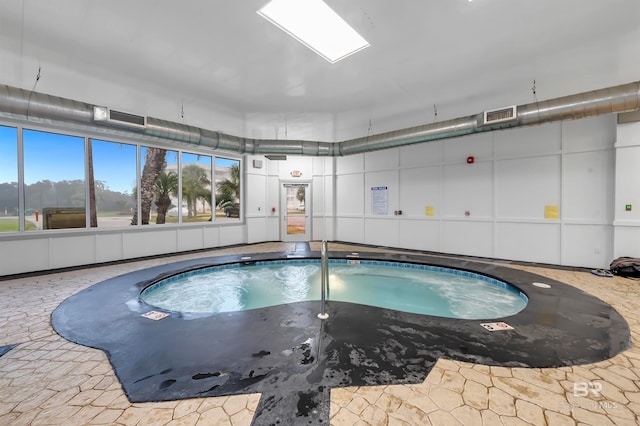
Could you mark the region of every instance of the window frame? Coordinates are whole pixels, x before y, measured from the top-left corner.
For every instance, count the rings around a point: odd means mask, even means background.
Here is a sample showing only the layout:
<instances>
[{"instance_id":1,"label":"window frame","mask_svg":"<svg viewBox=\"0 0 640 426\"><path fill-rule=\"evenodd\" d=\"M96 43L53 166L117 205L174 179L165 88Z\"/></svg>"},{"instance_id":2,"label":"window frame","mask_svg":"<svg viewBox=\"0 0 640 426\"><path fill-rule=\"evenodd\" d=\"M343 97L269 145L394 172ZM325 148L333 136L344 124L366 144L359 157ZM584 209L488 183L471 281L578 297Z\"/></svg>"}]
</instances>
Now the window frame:
<instances>
[{"instance_id":1,"label":"window frame","mask_svg":"<svg viewBox=\"0 0 640 426\"><path fill-rule=\"evenodd\" d=\"M129 137L125 135L115 135L77 128L73 126L52 126L4 118L0 119L0 126L16 129L17 139L18 177L18 185L19 231L0 232L0 239L19 237L40 237L44 234L48 235L73 233L82 234L134 232L143 229L167 229L195 227L213 227L246 225L246 218L244 212L245 196L244 155L231 152L219 152L209 149L200 149L196 146L184 148L178 144L165 144L159 143L152 138L138 137ZM181 215L178 222L149 227L145 225L141 225L138 217L138 224L119 227L90 227L90 210L88 156L88 145L93 140L112 143L132 145L136 147L136 202L138 206L138 215L140 211L139 189L141 172L141 147L147 147L158 148L176 152L180 179L178 201L182 204L182 153L210 157L212 164L211 172L212 192L212 221L183 222ZM25 211L24 152L24 141L23 134L24 130L41 132L84 139L84 158L85 226L81 228L71 228L25 231L24 226ZM238 162L240 173L240 197L239 201L240 209L238 220L230 222L215 220L215 164L217 157Z\"/></svg>"}]
</instances>

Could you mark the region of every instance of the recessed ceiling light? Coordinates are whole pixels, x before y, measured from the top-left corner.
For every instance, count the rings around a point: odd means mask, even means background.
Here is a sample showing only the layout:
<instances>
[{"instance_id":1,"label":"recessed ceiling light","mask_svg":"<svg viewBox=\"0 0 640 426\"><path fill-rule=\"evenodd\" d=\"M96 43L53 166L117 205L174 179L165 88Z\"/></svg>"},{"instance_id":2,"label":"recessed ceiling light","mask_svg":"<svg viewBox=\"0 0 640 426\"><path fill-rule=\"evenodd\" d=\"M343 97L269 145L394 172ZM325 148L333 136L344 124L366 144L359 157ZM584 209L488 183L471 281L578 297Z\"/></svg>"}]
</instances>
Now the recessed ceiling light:
<instances>
[{"instance_id":1,"label":"recessed ceiling light","mask_svg":"<svg viewBox=\"0 0 640 426\"><path fill-rule=\"evenodd\" d=\"M321 0L272 0L261 9L257 13L311 49L331 63L334 63L369 46L368 42L351 27L336 13L326 4Z\"/></svg>"}]
</instances>

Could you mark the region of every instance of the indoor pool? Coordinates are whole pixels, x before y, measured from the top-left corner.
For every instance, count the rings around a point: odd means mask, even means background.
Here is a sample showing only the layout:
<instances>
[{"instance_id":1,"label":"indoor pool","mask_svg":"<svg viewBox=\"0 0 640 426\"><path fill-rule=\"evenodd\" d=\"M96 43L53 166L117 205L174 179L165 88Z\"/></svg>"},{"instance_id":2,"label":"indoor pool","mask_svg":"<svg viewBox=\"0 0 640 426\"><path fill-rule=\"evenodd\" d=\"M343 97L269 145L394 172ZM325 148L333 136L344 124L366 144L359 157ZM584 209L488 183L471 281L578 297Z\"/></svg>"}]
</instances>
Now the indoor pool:
<instances>
[{"instance_id":1,"label":"indoor pool","mask_svg":"<svg viewBox=\"0 0 640 426\"><path fill-rule=\"evenodd\" d=\"M473 319L489 319L505 317L518 313L527 305L527 297L515 287L487 276L459 270L406 263L354 260L330 260L327 300L354 303L413 313L452 318ZM196 270L176 275L155 283L144 290L140 296L145 303L170 311L199 314L241 311L303 301L320 300L321 267L319 260L288 260L226 265Z\"/></svg>"}]
</instances>

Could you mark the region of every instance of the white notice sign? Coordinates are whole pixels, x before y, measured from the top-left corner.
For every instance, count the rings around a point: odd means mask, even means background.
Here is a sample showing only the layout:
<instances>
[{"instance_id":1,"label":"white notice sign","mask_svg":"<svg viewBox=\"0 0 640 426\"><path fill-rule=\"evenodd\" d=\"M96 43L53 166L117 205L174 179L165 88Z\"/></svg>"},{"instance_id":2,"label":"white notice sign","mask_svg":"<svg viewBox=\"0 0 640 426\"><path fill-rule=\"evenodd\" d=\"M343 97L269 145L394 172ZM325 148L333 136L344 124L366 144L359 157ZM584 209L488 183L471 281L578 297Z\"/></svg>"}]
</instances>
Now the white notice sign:
<instances>
[{"instance_id":1,"label":"white notice sign","mask_svg":"<svg viewBox=\"0 0 640 426\"><path fill-rule=\"evenodd\" d=\"M371 199L372 203L371 210L372 214L377 215L388 215L388 187L384 186L385 187L371 187Z\"/></svg>"}]
</instances>

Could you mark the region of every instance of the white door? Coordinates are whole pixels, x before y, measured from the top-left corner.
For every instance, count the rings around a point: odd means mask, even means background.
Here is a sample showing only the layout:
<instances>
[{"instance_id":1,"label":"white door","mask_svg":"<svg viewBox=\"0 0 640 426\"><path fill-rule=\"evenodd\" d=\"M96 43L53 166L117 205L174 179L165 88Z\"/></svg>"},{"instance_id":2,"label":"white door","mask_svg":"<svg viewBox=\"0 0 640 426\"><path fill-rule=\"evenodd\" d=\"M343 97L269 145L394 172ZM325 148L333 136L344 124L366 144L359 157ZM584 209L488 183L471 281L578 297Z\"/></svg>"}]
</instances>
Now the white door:
<instances>
[{"instance_id":1,"label":"white door","mask_svg":"<svg viewBox=\"0 0 640 426\"><path fill-rule=\"evenodd\" d=\"M310 204L311 195L309 183L289 183L283 182L281 188L281 209L282 215L281 240L286 242L295 241L309 241L311 237Z\"/></svg>"}]
</instances>

